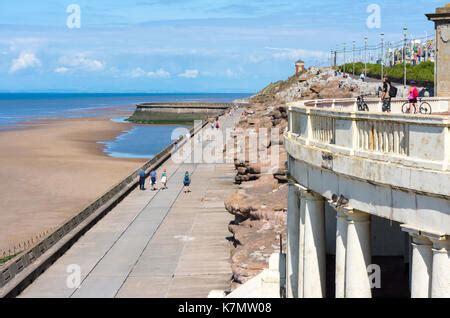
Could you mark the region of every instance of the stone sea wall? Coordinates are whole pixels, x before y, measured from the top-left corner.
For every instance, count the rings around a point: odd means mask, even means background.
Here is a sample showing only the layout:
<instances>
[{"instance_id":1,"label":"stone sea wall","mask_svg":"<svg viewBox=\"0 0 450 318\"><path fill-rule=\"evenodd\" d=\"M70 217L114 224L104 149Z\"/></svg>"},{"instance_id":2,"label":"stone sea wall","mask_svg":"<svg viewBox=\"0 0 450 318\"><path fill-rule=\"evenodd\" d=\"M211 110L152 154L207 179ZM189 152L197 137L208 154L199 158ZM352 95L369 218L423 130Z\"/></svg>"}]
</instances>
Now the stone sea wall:
<instances>
[{"instance_id":1,"label":"stone sea wall","mask_svg":"<svg viewBox=\"0 0 450 318\"><path fill-rule=\"evenodd\" d=\"M146 103L137 105L134 113L128 120L135 123L146 124L192 124L193 121L198 120L206 120L217 116L234 105L231 103Z\"/></svg>"}]
</instances>

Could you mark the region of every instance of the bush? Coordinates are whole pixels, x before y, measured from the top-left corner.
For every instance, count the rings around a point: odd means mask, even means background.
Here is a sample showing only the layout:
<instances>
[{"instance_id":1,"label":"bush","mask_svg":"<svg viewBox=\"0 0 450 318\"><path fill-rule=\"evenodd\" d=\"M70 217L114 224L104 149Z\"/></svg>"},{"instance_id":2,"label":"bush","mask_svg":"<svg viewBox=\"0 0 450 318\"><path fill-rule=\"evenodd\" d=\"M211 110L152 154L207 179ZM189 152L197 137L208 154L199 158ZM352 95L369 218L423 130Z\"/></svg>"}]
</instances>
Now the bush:
<instances>
[{"instance_id":1,"label":"bush","mask_svg":"<svg viewBox=\"0 0 450 318\"><path fill-rule=\"evenodd\" d=\"M434 62L428 61L427 62L423 62L415 66L407 64L407 80L434 82ZM384 74L392 79L402 80L404 75L404 71L403 64L399 64L392 67L384 67ZM380 78L381 74L381 64L367 64L367 73L368 77ZM364 63L355 63L355 74L360 75L358 74L364 73ZM349 73L353 73L353 63L345 64L346 71ZM343 69L343 65L339 67Z\"/></svg>"}]
</instances>

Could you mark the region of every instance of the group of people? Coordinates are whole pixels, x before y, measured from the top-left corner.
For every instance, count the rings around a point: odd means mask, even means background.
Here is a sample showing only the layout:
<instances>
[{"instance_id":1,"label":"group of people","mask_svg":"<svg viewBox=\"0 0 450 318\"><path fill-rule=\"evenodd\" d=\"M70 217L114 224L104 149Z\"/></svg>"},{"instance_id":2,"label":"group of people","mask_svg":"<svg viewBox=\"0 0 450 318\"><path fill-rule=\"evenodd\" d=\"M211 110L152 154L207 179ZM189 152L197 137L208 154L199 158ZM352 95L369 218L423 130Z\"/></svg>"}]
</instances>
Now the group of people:
<instances>
[{"instance_id":1,"label":"group of people","mask_svg":"<svg viewBox=\"0 0 450 318\"><path fill-rule=\"evenodd\" d=\"M150 180L151 190L154 191L158 190L157 185L157 174L156 170L153 169L149 174ZM191 177L190 173L186 170L183 180L184 193L192 192L189 189L191 181ZM145 186L146 174L144 170L140 169L138 173L139 175L139 182L140 190L146 190ZM162 185L161 190L163 190L168 189L167 184L168 178L166 169L163 169L163 170L160 181Z\"/></svg>"},{"instance_id":2,"label":"group of people","mask_svg":"<svg viewBox=\"0 0 450 318\"><path fill-rule=\"evenodd\" d=\"M382 90L381 100L383 103L382 112L391 112L391 99L397 96L398 90L391 82L388 77L384 77L382 85ZM410 87L408 93L408 100L409 104L406 112L411 112L411 108L413 107L415 108L418 101L419 93L416 81L412 80L410 83Z\"/></svg>"}]
</instances>

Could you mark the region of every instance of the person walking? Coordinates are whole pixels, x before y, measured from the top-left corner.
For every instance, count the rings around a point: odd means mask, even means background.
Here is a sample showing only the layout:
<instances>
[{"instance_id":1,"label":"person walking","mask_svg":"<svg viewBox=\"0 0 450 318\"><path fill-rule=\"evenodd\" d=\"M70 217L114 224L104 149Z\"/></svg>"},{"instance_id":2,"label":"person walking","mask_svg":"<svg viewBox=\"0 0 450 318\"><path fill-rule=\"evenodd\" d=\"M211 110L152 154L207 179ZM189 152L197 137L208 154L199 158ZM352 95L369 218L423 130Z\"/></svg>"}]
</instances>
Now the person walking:
<instances>
[{"instance_id":1,"label":"person walking","mask_svg":"<svg viewBox=\"0 0 450 318\"><path fill-rule=\"evenodd\" d=\"M215 123L215 128L218 129L220 128L219 119L219 117L217 117Z\"/></svg>"},{"instance_id":2,"label":"person walking","mask_svg":"<svg viewBox=\"0 0 450 318\"><path fill-rule=\"evenodd\" d=\"M189 186L190 188L191 179L190 175L188 171L186 171L186 172L183 179L184 189L184 193L186 193L190 192Z\"/></svg>"},{"instance_id":3,"label":"person walking","mask_svg":"<svg viewBox=\"0 0 450 318\"><path fill-rule=\"evenodd\" d=\"M156 187L157 174L155 170L152 170L150 173L151 184L152 190L153 191L157 190Z\"/></svg>"},{"instance_id":4,"label":"person walking","mask_svg":"<svg viewBox=\"0 0 450 318\"><path fill-rule=\"evenodd\" d=\"M392 84L388 78L384 76L383 80L382 93L381 97L382 105L382 111L385 112L391 112L391 98L395 96L397 92L396 88L392 86ZM392 97L392 93L395 89L395 95L393 96Z\"/></svg>"},{"instance_id":5,"label":"person walking","mask_svg":"<svg viewBox=\"0 0 450 318\"><path fill-rule=\"evenodd\" d=\"M146 177L145 172L141 167L141 170L140 168L138 172L139 178L139 182L140 190L145 190L145 181Z\"/></svg>"},{"instance_id":6,"label":"person walking","mask_svg":"<svg viewBox=\"0 0 450 318\"><path fill-rule=\"evenodd\" d=\"M365 82L365 74L363 73L361 73L360 78L361 81L364 82Z\"/></svg>"},{"instance_id":7,"label":"person walking","mask_svg":"<svg viewBox=\"0 0 450 318\"><path fill-rule=\"evenodd\" d=\"M162 175L161 180L162 186L163 184L162 189L168 189L167 184L167 174L166 169L164 169Z\"/></svg>"}]
</instances>

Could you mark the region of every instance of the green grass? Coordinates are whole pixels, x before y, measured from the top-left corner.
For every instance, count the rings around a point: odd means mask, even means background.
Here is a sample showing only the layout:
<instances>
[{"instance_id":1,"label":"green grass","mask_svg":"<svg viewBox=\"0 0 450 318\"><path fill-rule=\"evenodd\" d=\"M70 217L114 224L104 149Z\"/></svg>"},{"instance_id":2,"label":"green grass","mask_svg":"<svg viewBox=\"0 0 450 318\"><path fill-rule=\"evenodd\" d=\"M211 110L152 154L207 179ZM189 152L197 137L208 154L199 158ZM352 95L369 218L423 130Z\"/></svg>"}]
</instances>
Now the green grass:
<instances>
[{"instance_id":1,"label":"green grass","mask_svg":"<svg viewBox=\"0 0 450 318\"><path fill-rule=\"evenodd\" d=\"M11 255L3 258L0 258L0 264L3 264L7 262L15 257L21 253L16 253L15 255Z\"/></svg>"},{"instance_id":2,"label":"green grass","mask_svg":"<svg viewBox=\"0 0 450 318\"><path fill-rule=\"evenodd\" d=\"M434 62L427 61L419 64L415 66L407 64L407 80L434 82ZM399 64L392 67L385 67L384 72L389 78L398 80L402 80L404 75L404 68L403 64ZM368 77L372 77L379 78L381 75L381 65L377 64L367 64L367 73ZM359 75L364 72L364 63L355 63L355 74ZM349 73L353 73L353 63L345 64L346 72ZM339 69L343 70L344 66L342 64Z\"/></svg>"},{"instance_id":3,"label":"green grass","mask_svg":"<svg viewBox=\"0 0 450 318\"><path fill-rule=\"evenodd\" d=\"M127 119L127 121L139 124L167 125L193 125L195 120L206 120L208 116L205 114L198 113L200 114L165 113L149 112L135 112L132 116ZM212 114L209 116L213 116Z\"/></svg>"}]
</instances>

